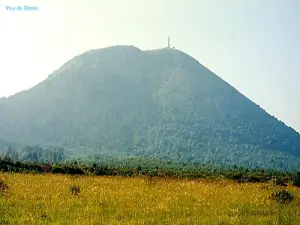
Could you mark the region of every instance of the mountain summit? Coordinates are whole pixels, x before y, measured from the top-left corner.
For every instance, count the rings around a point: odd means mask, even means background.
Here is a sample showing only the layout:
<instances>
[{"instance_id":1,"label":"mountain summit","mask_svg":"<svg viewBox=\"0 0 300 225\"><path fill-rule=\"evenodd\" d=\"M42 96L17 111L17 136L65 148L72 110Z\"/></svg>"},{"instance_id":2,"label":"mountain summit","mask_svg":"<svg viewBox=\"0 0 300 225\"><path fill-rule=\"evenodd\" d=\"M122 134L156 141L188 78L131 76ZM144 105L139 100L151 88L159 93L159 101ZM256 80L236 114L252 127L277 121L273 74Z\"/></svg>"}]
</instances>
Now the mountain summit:
<instances>
[{"instance_id":1,"label":"mountain summit","mask_svg":"<svg viewBox=\"0 0 300 225\"><path fill-rule=\"evenodd\" d=\"M0 99L0 140L11 141L25 145L31 144L63 146L77 155L85 154L82 149L87 149L91 152L124 155L139 155L194 162L229 164L297 169L300 161L300 135L294 130L267 113L193 58L181 51L169 48L147 51L143 51L133 46L115 46L102 49L91 50L75 57L49 76L46 80L26 91L21 92L8 98Z\"/></svg>"}]
</instances>

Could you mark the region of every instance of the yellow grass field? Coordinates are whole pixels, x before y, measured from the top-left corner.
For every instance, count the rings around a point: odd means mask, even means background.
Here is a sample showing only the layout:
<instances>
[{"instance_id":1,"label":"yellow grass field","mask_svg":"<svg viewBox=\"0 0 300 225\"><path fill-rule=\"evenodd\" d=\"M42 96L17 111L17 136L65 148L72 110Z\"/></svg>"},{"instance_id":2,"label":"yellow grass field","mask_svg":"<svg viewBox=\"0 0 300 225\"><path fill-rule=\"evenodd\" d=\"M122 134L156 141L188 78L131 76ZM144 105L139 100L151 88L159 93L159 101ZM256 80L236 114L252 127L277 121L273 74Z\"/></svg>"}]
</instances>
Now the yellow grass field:
<instances>
[{"instance_id":1,"label":"yellow grass field","mask_svg":"<svg viewBox=\"0 0 300 225\"><path fill-rule=\"evenodd\" d=\"M182 180L158 178L136 177L132 178L120 177L73 176L44 174L45 175L23 174L12 174L0 173L0 178L8 185L8 189L0 194L0 224L73 224L87 225L106 224L217 224L221 225L232 224L300 224L300 189L292 186L286 188L295 195L294 201L288 205L279 205L268 197L277 189L267 184L236 183L232 181L212 180ZM72 194L70 188L73 184L80 186L80 192L77 196Z\"/></svg>"}]
</instances>

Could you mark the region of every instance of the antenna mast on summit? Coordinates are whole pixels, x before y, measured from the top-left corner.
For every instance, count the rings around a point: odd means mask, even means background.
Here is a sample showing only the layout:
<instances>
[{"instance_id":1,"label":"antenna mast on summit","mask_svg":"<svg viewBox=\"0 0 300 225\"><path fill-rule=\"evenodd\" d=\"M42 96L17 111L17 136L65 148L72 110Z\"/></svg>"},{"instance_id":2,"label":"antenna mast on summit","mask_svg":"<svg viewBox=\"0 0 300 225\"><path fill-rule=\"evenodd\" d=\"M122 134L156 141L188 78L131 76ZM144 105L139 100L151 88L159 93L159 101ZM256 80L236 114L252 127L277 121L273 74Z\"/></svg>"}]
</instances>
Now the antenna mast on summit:
<instances>
[{"instance_id":1,"label":"antenna mast on summit","mask_svg":"<svg viewBox=\"0 0 300 225\"><path fill-rule=\"evenodd\" d=\"M170 48L170 35L168 38L168 48Z\"/></svg>"}]
</instances>

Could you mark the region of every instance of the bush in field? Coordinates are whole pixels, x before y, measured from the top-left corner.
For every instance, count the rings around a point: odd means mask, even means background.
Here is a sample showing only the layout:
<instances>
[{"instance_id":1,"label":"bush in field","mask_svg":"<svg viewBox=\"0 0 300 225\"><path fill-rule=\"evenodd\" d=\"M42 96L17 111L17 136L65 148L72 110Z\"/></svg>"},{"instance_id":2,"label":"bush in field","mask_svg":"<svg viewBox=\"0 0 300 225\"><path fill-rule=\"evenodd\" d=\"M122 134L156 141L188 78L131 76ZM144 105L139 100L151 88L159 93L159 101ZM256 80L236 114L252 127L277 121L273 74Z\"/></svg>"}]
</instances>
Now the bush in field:
<instances>
[{"instance_id":1,"label":"bush in field","mask_svg":"<svg viewBox=\"0 0 300 225\"><path fill-rule=\"evenodd\" d=\"M281 191L277 191L271 195L271 197L274 201L275 199L277 203L282 204L286 204L291 203L294 199L294 195L290 192L286 190L279 190Z\"/></svg>"},{"instance_id":2,"label":"bush in field","mask_svg":"<svg viewBox=\"0 0 300 225\"><path fill-rule=\"evenodd\" d=\"M4 191L8 189L8 185L6 184L4 180L0 179L0 192Z\"/></svg>"},{"instance_id":3,"label":"bush in field","mask_svg":"<svg viewBox=\"0 0 300 225\"><path fill-rule=\"evenodd\" d=\"M73 195L78 196L79 195L81 190L80 186L76 185L72 185L70 188L70 190L72 194Z\"/></svg>"}]
</instances>

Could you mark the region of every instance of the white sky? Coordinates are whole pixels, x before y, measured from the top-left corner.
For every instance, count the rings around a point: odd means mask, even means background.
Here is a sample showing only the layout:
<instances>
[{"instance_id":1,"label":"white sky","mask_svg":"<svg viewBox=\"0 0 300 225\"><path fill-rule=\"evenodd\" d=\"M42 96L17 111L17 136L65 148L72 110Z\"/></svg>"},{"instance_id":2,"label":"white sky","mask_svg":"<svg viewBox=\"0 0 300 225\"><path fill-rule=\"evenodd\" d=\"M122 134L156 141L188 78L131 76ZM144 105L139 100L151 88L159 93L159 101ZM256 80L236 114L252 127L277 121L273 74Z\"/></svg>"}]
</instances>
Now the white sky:
<instances>
[{"instance_id":1,"label":"white sky","mask_svg":"<svg viewBox=\"0 0 300 225\"><path fill-rule=\"evenodd\" d=\"M125 44L134 45L142 50L161 48L167 46L167 38L170 33L172 45L189 54L270 113L294 128L300 132L300 62L300 0L143 0L4 0L0 0L0 96L8 96L20 91L31 87L43 80L52 72L74 56L93 48L101 48L118 44ZM40 7L37 11L10 12L6 10L6 6L18 6L28 5Z\"/></svg>"}]
</instances>

